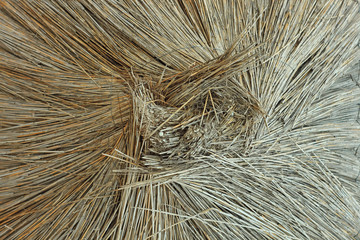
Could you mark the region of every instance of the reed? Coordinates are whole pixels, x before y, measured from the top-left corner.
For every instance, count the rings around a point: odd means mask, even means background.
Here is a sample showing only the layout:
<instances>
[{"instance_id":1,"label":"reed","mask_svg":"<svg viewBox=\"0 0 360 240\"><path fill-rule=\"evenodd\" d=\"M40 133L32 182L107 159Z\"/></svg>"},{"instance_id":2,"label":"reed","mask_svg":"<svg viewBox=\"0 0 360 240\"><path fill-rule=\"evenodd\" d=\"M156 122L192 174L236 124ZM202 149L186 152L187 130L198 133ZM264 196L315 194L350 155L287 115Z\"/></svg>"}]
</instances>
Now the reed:
<instances>
[{"instance_id":1,"label":"reed","mask_svg":"<svg viewBox=\"0 0 360 240\"><path fill-rule=\"evenodd\" d=\"M358 2L349 0L281 1L262 0L226 1L219 0L113 1L6 0L0 3L0 239L273 239L360 239L360 62L360 14Z\"/></svg>"}]
</instances>

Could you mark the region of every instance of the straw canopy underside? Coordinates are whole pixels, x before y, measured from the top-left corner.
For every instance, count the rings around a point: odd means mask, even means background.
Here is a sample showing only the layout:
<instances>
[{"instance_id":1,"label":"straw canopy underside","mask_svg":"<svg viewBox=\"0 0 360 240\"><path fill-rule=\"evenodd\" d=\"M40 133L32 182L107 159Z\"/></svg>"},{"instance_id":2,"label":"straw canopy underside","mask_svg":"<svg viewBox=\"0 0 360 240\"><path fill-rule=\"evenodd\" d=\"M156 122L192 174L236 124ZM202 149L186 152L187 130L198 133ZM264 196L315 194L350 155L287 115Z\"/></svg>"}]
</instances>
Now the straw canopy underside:
<instances>
[{"instance_id":1,"label":"straw canopy underside","mask_svg":"<svg viewBox=\"0 0 360 240\"><path fill-rule=\"evenodd\" d=\"M360 64L350 69L359 59L360 20L359 2L346 0L312 1L231 0L103 1L40 1L11 0L0 2L0 239L298 239L360 239Z\"/></svg>"}]
</instances>

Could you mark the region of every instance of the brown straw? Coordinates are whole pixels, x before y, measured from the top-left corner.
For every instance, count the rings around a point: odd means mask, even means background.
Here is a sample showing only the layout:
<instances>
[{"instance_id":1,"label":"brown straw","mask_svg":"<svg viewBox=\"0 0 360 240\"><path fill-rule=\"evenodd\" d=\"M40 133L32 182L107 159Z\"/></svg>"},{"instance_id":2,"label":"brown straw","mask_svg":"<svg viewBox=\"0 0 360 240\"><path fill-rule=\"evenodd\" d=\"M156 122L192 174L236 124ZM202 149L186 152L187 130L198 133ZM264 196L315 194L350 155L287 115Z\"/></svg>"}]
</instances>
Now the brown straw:
<instances>
[{"instance_id":1,"label":"brown straw","mask_svg":"<svg viewBox=\"0 0 360 240\"><path fill-rule=\"evenodd\" d=\"M360 3L352 0L139 0L68 0L7 0L0 3L0 239L45 239L111 239L115 240L160 239L231 239L281 239L285 240L306 239L360 239L360 64L356 64L360 57Z\"/></svg>"}]
</instances>

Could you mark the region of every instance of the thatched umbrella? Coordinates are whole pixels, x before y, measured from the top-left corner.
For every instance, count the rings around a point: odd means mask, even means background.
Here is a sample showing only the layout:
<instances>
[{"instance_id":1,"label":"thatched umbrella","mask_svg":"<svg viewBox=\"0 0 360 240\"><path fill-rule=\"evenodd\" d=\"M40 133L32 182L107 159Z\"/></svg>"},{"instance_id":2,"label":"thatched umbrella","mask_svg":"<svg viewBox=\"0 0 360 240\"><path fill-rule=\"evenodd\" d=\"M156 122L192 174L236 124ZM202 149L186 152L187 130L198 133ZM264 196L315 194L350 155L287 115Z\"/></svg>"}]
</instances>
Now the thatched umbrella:
<instances>
[{"instance_id":1,"label":"thatched umbrella","mask_svg":"<svg viewBox=\"0 0 360 240\"><path fill-rule=\"evenodd\" d=\"M284 0L280 1L268 0L184 0L114 1L9 0L0 2L0 226L0 239L298 239L360 239L360 159L360 65L354 65L359 58L360 20L359 3L351 0L308 1Z\"/></svg>"}]
</instances>

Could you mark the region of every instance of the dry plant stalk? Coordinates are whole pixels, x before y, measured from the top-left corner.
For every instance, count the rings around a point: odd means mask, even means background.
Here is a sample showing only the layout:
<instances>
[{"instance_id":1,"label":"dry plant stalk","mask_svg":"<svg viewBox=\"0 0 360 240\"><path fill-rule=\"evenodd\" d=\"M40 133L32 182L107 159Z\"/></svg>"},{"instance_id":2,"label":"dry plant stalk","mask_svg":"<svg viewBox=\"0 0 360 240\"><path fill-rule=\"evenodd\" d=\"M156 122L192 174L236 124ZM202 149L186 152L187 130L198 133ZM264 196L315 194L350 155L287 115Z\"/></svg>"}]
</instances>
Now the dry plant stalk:
<instances>
[{"instance_id":1,"label":"dry plant stalk","mask_svg":"<svg viewBox=\"0 0 360 240\"><path fill-rule=\"evenodd\" d=\"M0 2L0 235L1 239L281 239L360 239L360 176L360 108L360 70L354 68L348 77L344 75L354 61L359 59L360 18L358 2L349 0L280 0L227 0L105 1L8 0Z\"/></svg>"}]
</instances>

